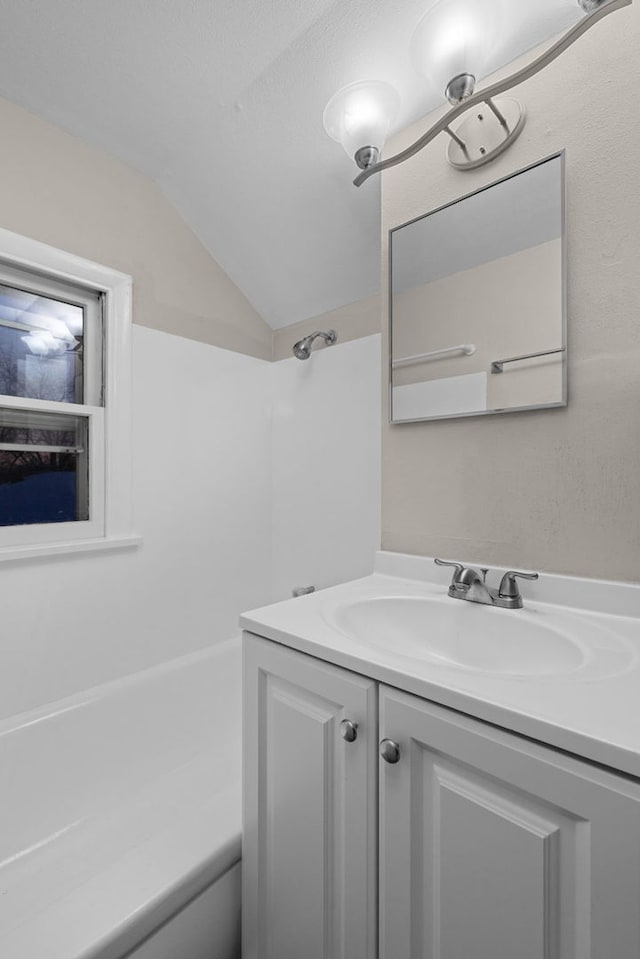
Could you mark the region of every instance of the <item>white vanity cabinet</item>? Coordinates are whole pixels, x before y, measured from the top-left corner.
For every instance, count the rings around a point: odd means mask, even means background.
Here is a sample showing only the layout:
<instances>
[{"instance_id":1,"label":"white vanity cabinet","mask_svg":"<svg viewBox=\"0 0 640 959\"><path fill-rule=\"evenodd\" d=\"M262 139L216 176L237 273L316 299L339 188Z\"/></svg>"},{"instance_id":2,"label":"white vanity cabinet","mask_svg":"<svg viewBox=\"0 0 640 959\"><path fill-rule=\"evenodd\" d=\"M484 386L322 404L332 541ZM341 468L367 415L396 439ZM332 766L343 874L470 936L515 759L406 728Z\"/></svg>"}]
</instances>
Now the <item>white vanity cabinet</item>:
<instances>
[{"instance_id":1,"label":"white vanity cabinet","mask_svg":"<svg viewBox=\"0 0 640 959\"><path fill-rule=\"evenodd\" d=\"M243 959L375 959L377 947L376 901L377 885L377 683L273 643L244 634L244 704Z\"/></svg>"},{"instance_id":2,"label":"white vanity cabinet","mask_svg":"<svg viewBox=\"0 0 640 959\"><path fill-rule=\"evenodd\" d=\"M380 738L392 740L400 748L397 764L380 761L380 959L615 959L636 959L640 954L640 784L400 691L380 686Z\"/></svg>"},{"instance_id":3,"label":"white vanity cabinet","mask_svg":"<svg viewBox=\"0 0 640 959\"><path fill-rule=\"evenodd\" d=\"M497 959L637 959L640 955L640 782L589 763L266 640L245 634L245 718L244 959ZM358 723L354 742L342 739L344 719Z\"/></svg>"}]
</instances>

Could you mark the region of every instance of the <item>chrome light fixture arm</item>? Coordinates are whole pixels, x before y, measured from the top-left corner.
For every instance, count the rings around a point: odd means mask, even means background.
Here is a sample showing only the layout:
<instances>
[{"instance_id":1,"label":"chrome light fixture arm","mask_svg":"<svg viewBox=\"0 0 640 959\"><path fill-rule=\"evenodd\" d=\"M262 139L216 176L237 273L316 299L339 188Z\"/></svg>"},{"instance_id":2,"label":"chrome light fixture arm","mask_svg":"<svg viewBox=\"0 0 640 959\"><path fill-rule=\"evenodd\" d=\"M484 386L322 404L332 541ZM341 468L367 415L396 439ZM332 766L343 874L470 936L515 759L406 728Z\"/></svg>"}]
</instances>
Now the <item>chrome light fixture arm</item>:
<instances>
[{"instance_id":1,"label":"chrome light fixture arm","mask_svg":"<svg viewBox=\"0 0 640 959\"><path fill-rule=\"evenodd\" d=\"M473 94L449 110L423 135L411 145L395 155L378 162L359 173L353 182L357 188L372 176L399 164L412 157L425 147L442 132L454 133L448 129L452 122L478 104L487 103L493 110L492 99L533 77L556 59L594 25L606 16L631 4L633 0L607 0L584 17L538 57L524 67L507 77L500 80Z\"/></svg>"}]
</instances>

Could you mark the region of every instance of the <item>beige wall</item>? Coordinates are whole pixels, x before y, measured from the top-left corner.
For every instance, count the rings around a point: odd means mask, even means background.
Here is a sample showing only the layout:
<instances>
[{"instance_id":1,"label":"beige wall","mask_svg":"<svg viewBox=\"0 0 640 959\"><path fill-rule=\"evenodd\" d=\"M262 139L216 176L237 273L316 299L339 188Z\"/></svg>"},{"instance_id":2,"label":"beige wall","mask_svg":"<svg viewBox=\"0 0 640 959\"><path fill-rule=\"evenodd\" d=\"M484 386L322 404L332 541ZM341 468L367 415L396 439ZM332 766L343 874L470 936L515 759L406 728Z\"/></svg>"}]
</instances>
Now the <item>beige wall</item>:
<instances>
[{"instance_id":1,"label":"beige wall","mask_svg":"<svg viewBox=\"0 0 640 959\"><path fill-rule=\"evenodd\" d=\"M639 112L623 93L640 84L640 6L636 4L604 20L551 67L513 92L527 105L528 123L517 144L491 165L470 173L455 172L446 162L444 136L407 163L386 172L383 179L383 291L386 287L386 232L397 225L566 147L568 214L568 281L569 405L567 409L418 424L383 426L382 544L385 549L623 580L640 581L640 141ZM389 154L409 142L427 125L424 121L395 138L388 147ZM387 409L385 372L383 408Z\"/></svg>"},{"instance_id":2,"label":"beige wall","mask_svg":"<svg viewBox=\"0 0 640 959\"><path fill-rule=\"evenodd\" d=\"M562 242L559 238L479 265L393 296L393 358L412 356L459 344L473 344L476 349L472 355L457 354L398 368L393 371L393 385L398 386L479 372L490 373L491 363L498 359L562 347L563 341ZM562 402L562 356L555 355L505 367L502 374L488 376L487 406L491 409Z\"/></svg>"},{"instance_id":3,"label":"beige wall","mask_svg":"<svg viewBox=\"0 0 640 959\"><path fill-rule=\"evenodd\" d=\"M11 103L0 98L0 128L2 132L2 153L0 161L0 226L131 274L134 280L134 321L139 324L270 360L272 348L272 331L199 241L152 181L125 165Z\"/></svg>"},{"instance_id":4,"label":"beige wall","mask_svg":"<svg viewBox=\"0 0 640 959\"><path fill-rule=\"evenodd\" d=\"M338 343L344 343L380 332L381 318L380 296L375 295L276 331L273 336L273 360L288 359L292 354L292 346L298 340L315 331L334 329L338 337ZM314 351L325 347L322 340L314 342Z\"/></svg>"}]
</instances>

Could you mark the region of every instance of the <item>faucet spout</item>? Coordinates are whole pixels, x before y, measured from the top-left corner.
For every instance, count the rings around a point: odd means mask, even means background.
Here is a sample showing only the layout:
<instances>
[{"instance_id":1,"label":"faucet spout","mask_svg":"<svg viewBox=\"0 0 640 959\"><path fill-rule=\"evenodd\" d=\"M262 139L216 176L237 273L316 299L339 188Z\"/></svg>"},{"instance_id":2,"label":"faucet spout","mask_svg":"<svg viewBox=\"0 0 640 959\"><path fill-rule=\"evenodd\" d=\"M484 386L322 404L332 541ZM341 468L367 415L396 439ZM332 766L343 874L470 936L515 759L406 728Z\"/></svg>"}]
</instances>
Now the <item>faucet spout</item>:
<instances>
[{"instance_id":1,"label":"faucet spout","mask_svg":"<svg viewBox=\"0 0 640 959\"><path fill-rule=\"evenodd\" d=\"M490 590L479 577L472 584L468 586L466 594L464 598L470 602L480 603L486 605L494 605L494 598Z\"/></svg>"},{"instance_id":2,"label":"faucet spout","mask_svg":"<svg viewBox=\"0 0 640 959\"><path fill-rule=\"evenodd\" d=\"M460 597L468 601L488 605L492 605L494 600L490 590L485 583L485 579L486 573L479 571L472 567L469 567L464 569L459 578L460 592L464 594Z\"/></svg>"}]
</instances>

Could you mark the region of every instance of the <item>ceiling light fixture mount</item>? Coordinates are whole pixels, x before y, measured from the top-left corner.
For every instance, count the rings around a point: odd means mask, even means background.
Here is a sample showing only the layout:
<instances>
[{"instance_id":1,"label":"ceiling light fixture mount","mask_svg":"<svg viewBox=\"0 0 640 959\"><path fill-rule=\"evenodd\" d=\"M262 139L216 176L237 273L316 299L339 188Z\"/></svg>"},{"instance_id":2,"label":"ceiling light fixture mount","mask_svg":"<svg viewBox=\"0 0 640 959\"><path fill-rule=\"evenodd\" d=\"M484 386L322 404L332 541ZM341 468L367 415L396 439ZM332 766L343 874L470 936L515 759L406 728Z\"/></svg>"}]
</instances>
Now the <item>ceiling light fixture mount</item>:
<instances>
[{"instance_id":1,"label":"ceiling light fixture mount","mask_svg":"<svg viewBox=\"0 0 640 959\"><path fill-rule=\"evenodd\" d=\"M515 99L500 98L495 100L487 98L479 109L473 111L454 132L448 127L443 131L449 134L451 141L448 146L447 155L450 164L458 170L471 170L490 162L510 147L523 130L526 120L526 112L524 106Z\"/></svg>"},{"instance_id":2,"label":"ceiling light fixture mount","mask_svg":"<svg viewBox=\"0 0 640 959\"><path fill-rule=\"evenodd\" d=\"M449 134L448 160L456 169L471 170L490 162L510 147L520 134L526 121L525 109L517 100L499 96L537 74L556 59L594 25L606 16L631 4L633 0L574 0L586 14L537 58L512 74L476 92L477 77L482 77L490 53L488 40L499 18L499 2L483 7L480 21L480 6L467 0L439 0L419 22L411 42L411 55L416 68L442 91L452 108L409 147L384 160L379 159L385 140L399 110L399 96L390 85L376 81L351 84L338 92L328 103L323 118L326 131L354 158L361 171L353 182L358 187L371 177L412 157L443 132ZM450 125L468 111L469 115L455 130ZM493 23L487 23L487 12L493 8Z\"/></svg>"}]
</instances>

